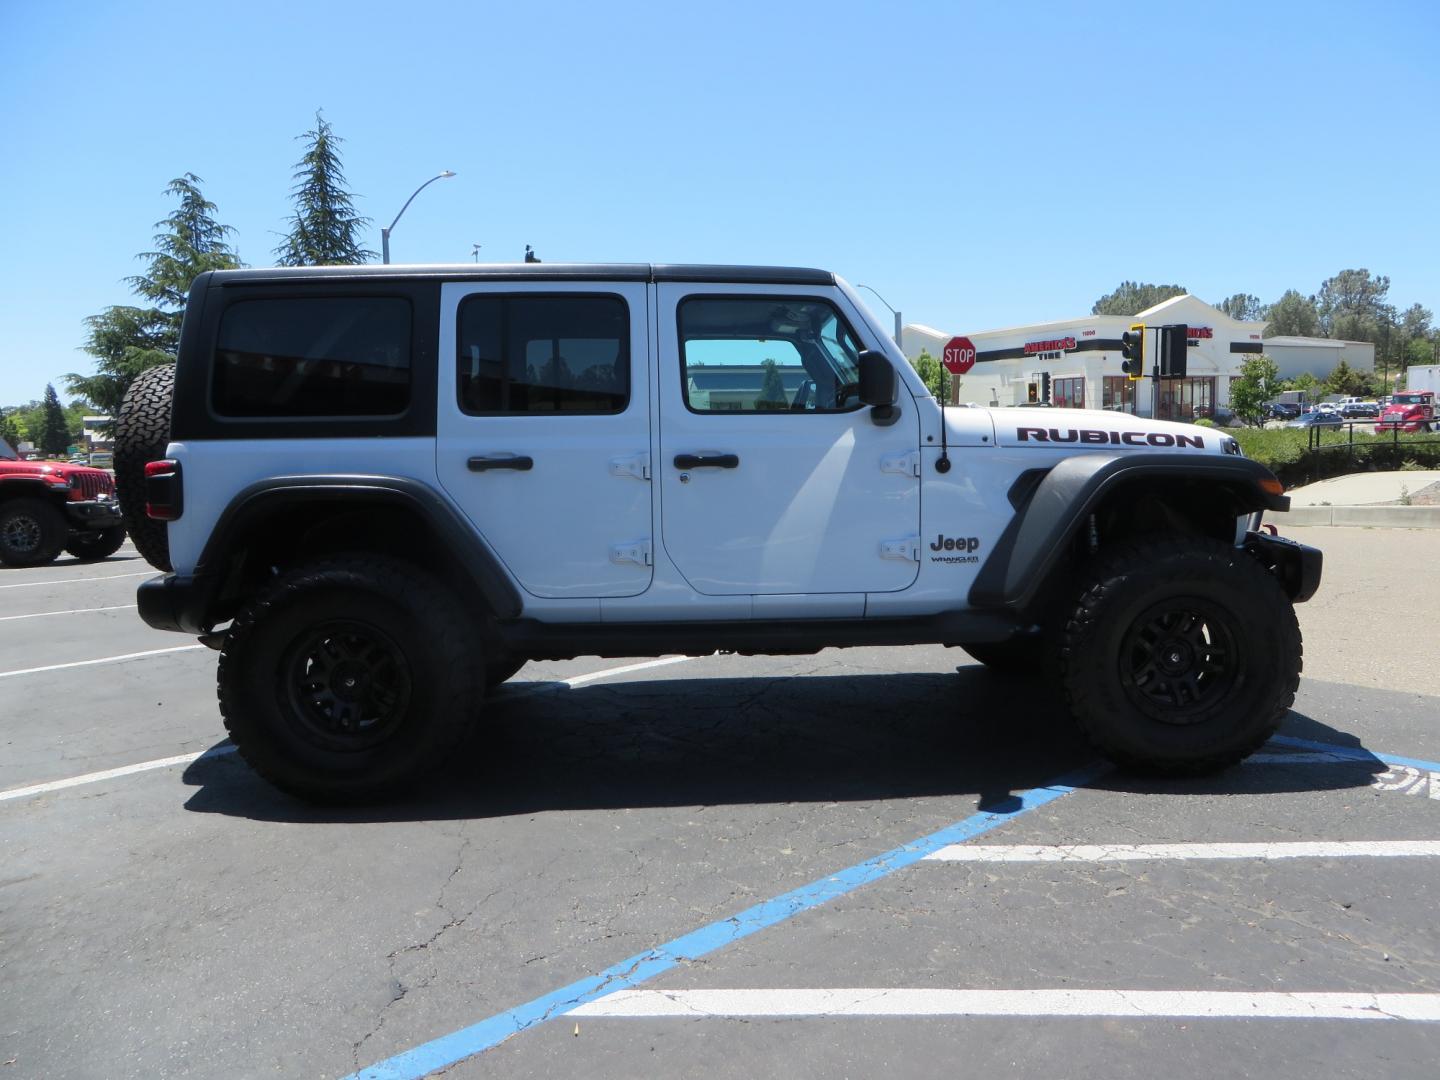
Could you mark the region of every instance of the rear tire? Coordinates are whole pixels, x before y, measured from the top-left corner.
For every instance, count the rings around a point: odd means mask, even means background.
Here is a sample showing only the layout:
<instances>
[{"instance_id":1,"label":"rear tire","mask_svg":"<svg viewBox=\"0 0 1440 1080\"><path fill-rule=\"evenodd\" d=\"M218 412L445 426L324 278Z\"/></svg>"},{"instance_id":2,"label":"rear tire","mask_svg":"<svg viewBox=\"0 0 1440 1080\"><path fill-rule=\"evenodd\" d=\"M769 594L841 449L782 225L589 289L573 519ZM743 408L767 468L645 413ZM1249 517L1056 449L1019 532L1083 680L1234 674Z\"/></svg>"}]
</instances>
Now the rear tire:
<instances>
[{"instance_id":1,"label":"rear tire","mask_svg":"<svg viewBox=\"0 0 1440 1080\"><path fill-rule=\"evenodd\" d=\"M374 800L413 783L441 763L475 719L483 693L483 665L478 635L451 591L408 563L377 556L349 556L297 568L277 578L236 617L220 653L217 691L226 727L247 763L276 787L306 800L321 802Z\"/></svg>"},{"instance_id":2,"label":"rear tire","mask_svg":"<svg viewBox=\"0 0 1440 1080\"><path fill-rule=\"evenodd\" d=\"M175 367L172 363L144 370L133 380L121 404L115 423L114 460L117 493L126 530L134 541L138 552L149 564L162 571L171 571L166 522L150 519L145 512L145 464L164 458L169 443Z\"/></svg>"},{"instance_id":3,"label":"rear tire","mask_svg":"<svg viewBox=\"0 0 1440 1080\"><path fill-rule=\"evenodd\" d=\"M16 567L38 566L52 562L62 550L69 531L69 526L62 512L49 502L35 498L18 498L0 503L0 564Z\"/></svg>"},{"instance_id":4,"label":"rear tire","mask_svg":"<svg viewBox=\"0 0 1440 1080\"><path fill-rule=\"evenodd\" d=\"M1301 637L1293 606L1276 579L1243 550L1204 537L1163 535L1139 538L1103 552L1091 565L1086 585L1065 626L1059 660L1061 682L1080 729L1103 755L1125 768L1150 773L1196 775L1215 771L1242 760L1271 737L1294 699L1302 666Z\"/></svg>"},{"instance_id":5,"label":"rear tire","mask_svg":"<svg viewBox=\"0 0 1440 1080\"><path fill-rule=\"evenodd\" d=\"M123 526L115 526L107 529L87 531L83 533L72 534L65 546L65 550L78 559L84 561L93 561L105 559L114 554L123 544L127 535Z\"/></svg>"}]
</instances>

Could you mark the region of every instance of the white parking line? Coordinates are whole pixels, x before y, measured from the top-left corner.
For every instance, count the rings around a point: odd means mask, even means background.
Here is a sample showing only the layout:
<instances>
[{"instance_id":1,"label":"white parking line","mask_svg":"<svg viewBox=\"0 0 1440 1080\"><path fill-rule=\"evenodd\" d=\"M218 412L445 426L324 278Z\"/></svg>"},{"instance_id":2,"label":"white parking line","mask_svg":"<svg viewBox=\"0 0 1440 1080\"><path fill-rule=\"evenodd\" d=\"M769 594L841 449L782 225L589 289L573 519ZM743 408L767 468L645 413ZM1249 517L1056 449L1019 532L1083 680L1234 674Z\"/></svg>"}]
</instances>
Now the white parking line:
<instances>
[{"instance_id":1,"label":"white parking line","mask_svg":"<svg viewBox=\"0 0 1440 1080\"><path fill-rule=\"evenodd\" d=\"M172 766L186 764L204 757L218 756L234 752L237 748L232 745L223 745L204 752L156 759L131 765L44 783L0 791L0 801L6 801ZM669 657L595 672L567 680L541 684L537 689L553 688L557 685L569 687L646 668L676 663L692 658L688 657ZM123 660L205 647L200 644L122 656L15 672L0 673L0 677Z\"/></svg>"},{"instance_id":2,"label":"white parking line","mask_svg":"<svg viewBox=\"0 0 1440 1080\"><path fill-rule=\"evenodd\" d=\"M0 672L0 679L73 668L120 662L134 659L206 648L203 644L186 645L119 655L114 656L4 672Z\"/></svg>"},{"instance_id":3,"label":"white parking line","mask_svg":"<svg viewBox=\"0 0 1440 1080\"><path fill-rule=\"evenodd\" d=\"M927 861L1005 863L1026 862L1081 862L1085 863L1154 860L1281 859L1343 857L1395 857L1440 856L1440 841L1367 841L1333 842L1312 842L1073 845L950 845L926 856Z\"/></svg>"},{"instance_id":4,"label":"white parking line","mask_svg":"<svg viewBox=\"0 0 1440 1080\"><path fill-rule=\"evenodd\" d=\"M773 989L623 990L572 1009L564 1015L579 1018L641 1018L887 1016L972 1016L1322 1019L1440 1021L1440 993L1286 993L1278 992L1089 990L1060 989L998 990L846 988L842 989Z\"/></svg>"},{"instance_id":5,"label":"white parking line","mask_svg":"<svg viewBox=\"0 0 1440 1080\"><path fill-rule=\"evenodd\" d=\"M213 758L233 753L238 749L233 745L222 745L200 752L164 758L60 780L0 791L0 801L17 799L171 766L188 764L203 758Z\"/></svg>"},{"instance_id":6,"label":"white parking line","mask_svg":"<svg viewBox=\"0 0 1440 1080\"><path fill-rule=\"evenodd\" d=\"M155 576L159 572L152 570L147 571L95 577L68 579L54 579L45 581L0 585L0 589L12 589L76 583L83 583L130 578L141 576Z\"/></svg>"},{"instance_id":7,"label":"white parking line","mask_svg":"<svg viewBox=\"0 0 1440 1080\"><path fill-rule=\"evenodd\" d=\"M134 604L122 605L81 609L71 609L59 611L34 613L22 615L0 616L0 622L42 617L134 609L138 606Z\"/></svg>"}]
</instances>

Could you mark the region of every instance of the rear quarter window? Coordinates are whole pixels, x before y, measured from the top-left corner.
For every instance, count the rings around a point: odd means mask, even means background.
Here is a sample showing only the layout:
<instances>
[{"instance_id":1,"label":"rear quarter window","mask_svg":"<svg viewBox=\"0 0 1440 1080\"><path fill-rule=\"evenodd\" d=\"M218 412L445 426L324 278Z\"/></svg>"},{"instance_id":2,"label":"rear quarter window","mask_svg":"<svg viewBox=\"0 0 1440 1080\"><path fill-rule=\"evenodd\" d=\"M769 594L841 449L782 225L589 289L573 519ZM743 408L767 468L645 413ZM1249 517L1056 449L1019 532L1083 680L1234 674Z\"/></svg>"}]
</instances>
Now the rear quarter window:
<instances>
[{"instance_id":1,"label":"rear quarter window","mask_svg":"<svg viewBox=\"0 0 1440 1080\"><path fill-rule=\"evenodd\" d=\"M383 417L404 414L411 402L412 362L411 351L413 314L410 300L400 297L310 297L240 299L226 308L220 322L213 359L211 405L217 416L237 418Z\"/></svg>"}]
</instances>

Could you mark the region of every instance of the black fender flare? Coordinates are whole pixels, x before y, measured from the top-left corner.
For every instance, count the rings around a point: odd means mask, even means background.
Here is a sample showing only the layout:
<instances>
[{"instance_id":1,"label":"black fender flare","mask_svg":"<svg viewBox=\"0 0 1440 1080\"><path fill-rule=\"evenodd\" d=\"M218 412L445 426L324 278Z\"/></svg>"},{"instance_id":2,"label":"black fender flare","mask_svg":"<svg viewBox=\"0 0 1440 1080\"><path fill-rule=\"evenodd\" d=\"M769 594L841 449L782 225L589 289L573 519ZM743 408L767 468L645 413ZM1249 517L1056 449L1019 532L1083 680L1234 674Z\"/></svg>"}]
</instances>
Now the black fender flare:
<instances>
[{"instance_id":1,"label":"black fender flare","mask_svg":"<svg viewBox=\"0 0 1440 1080\"><path fill-rule=\"evenodd\" d=\"M1241 514L1261 510L1288 511L1289 503L1273 473L1259 462L1236 456L1181 457L1173 453L1085 453L1066 458L1046 472L1024 473L1011 492L1017 510L975 579L969 596L972 607L1024 610L1032 603L1066 546L1097 506L1111 493L1132 481L1155 478L1201 480L1227 489Z\"/></svg>"},{"instance_id":2,"label":"black fender flare","mask_svg":"<svg viewBox=\"0 0 1440 1080\"><path fill-rule=\"evenodd\" d=\"M303 475L266 478L241 490L220 513L191 575L169 573L140 584L138 601L142 618L154 627L204 635L215 625L214 612L233 553L246 536L275 514L299 502L329 501L402 506L416 513L437 535L484 599L495 619L516 619L523 610L522 597L496 555L458 510L429 486L412 478L380 475Z\"/></svg>"}]
</instances>

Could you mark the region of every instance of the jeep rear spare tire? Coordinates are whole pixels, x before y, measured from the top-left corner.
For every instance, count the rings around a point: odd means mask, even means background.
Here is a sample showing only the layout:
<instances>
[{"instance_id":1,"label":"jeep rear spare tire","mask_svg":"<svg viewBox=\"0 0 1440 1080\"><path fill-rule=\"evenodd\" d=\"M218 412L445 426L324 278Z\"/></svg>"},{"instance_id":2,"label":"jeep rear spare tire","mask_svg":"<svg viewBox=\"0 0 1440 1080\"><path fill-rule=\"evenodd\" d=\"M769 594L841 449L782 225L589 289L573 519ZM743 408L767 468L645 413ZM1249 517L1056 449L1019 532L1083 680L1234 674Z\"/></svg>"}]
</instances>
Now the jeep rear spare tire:
<instances>
[{"instance_id":1,"label":"jeep rear spare tire","mask_svg":"<svg viewBox=\"0 0 1440 1080\"><path fill-rule=\"evenodd\" d=\"M1301 637L1293 606L1277 580L1247 552L1212 539L1190 535L1156 535L1124 542L1097 556L1065 628L1059 661L1062 685L1079 726L1096 748L1115 763L1142 772L1195 775L1223 768L1248 756L1274 733L1295 696L1302 664Z\"/></svg>"},{"instance_id":2,"label":"jeep rear spare tire","mask_svg":"<svg viewBox=\"0 0 1440 1080\"><path fill-rule=\"evenodd\" d=\"M145 464L163 459L170 439L172 401L175 371L173 363L146 369L133 380L121 404L115 423L114 460L116 487L125 527L141 556L151 565L163 571L172 570L166 523L149 518L145 512Z\"/></svg>"},{"instance_id":3,"label":"jeep rear spare tire","mask_svg":"<svg viewBox=\"0 0 1440 1080\"><path fill-rule=\"evenodd\" d=\"M484 669L475 627L452 595L427 574L402 561L379 556L340 556L294 569L273 580L234 621L220 653L217 689L225 725L247 763L278 788L313 801L350 801L380 797L413 782L440 764L474 719L484 694Z\"/></svg>"}]
</instances>

